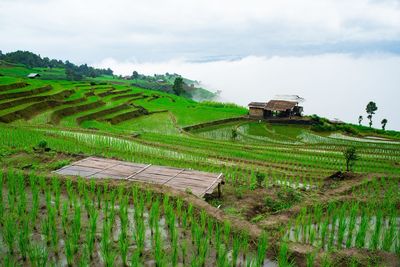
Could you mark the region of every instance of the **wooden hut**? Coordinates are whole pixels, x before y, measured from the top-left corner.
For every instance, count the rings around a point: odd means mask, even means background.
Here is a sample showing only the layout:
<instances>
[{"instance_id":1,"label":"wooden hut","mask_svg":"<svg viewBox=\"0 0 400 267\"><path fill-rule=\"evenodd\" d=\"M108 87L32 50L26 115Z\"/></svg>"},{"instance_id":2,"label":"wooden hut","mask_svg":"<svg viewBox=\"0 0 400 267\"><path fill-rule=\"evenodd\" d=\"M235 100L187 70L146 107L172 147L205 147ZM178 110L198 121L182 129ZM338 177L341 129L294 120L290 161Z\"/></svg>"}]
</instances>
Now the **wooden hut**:
<instances>
[{"instance_id":1,"label":"wooden hut","mask_svg":"<svg viewBox=\"0 0 400 267\"><path fill-rule=\"evenodd\" d=\"M282 117L301 116L303 111L303 107L299 106L297 101L277 100L271 100L268 102L252 102L248 105L249 109L249 113L250 117L263 119L262 118L278 117Z\"/></svg>"}]
</instances>

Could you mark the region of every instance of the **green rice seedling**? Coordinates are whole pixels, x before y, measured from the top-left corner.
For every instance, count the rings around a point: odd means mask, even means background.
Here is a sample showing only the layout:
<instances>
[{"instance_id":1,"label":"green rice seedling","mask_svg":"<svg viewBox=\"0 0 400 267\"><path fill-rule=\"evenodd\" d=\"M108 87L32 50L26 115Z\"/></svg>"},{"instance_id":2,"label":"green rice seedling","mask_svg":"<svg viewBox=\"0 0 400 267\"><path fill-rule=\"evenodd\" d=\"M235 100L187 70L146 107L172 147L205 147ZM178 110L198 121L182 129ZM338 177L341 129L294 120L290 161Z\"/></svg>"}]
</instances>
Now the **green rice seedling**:
<instances>
[{"instance_id":1,"label":"green rice seedling","mask_svg":"<svg viewBox=\"0 0 400 267\"><path fill-rule=\"evenodd\" d=\"M346 243L346 248L350 248L353 242L353 234L355 227L357 218L358 204L359 203L354 203L356 204L353 204L350 212L349 225L347 238Z\"/></svg>"},{"instance_id":2,"label":"green rice seedling","mask_svg":"<svg viewBox=\"0 0 400 267\"><path fill-rule=\"evenodd\" d=\"M151 234L151 236L153 236L155 225L157 221L158 223L160 211L159 210L159 198L156 198L156 199L152 204L150 211L149 218L149 223Z\"/></svg>"},{"instance_id":3,"label":"green rice seedling","mask_svg":"<svg viewBox=\"0 0 400 267\"><path fill-rule=\"evenodd\" d=\"M41 228L42 226L42 234L45 235L46 239L46 243L48 247L49 246L51 241L50 230L51 230L50 227L51 227L49 218L46 218L42 223Z\"/></svg>"},{"instance_id":4,"label":"green rice seedling","mask_svg":"<svg viewBox=\"0 0 400 267\"><path fill-rule=\"evenodd\" d=\"M16 206L15 204L16 200L16 185L15 178L13 173L8 173L8 180L7 178L8 184L8 195L7 193L8 206L10 210L10 212L14 212L14 210Z\"/></svg>"},{"instance_id":5,"label":"green rice seedling","mask_svg":"<svg viewBox=\"0 0 400 267\"><path fill-rule=\"evenodd\" d=\"M333 266L331 259L330 260L329 255L325 254L323 258L322 257L322 261L321 266L324 267L329 267Z\"/></svg>"},{"instance_id":6,"label":"green rice seedling","mask_svg":"<svg viewBox=\"0 0 400 267\"><path fill-rule=\"evenodd\" d=\"M97 186L96 193L97 201L97 205L98 209L101 209L101 203L102 193L100 185L98 188Z\"/></svg>"},{"instance_id":7,"label":"green rice seedling","mask_svg":"<svg viewBox=\"0 0 400 267\"><path fill-rule=\"evenodd\" d=\"M245 262L246 262L247 253L249 248L248 235L246 233L242 233L241 236L240 240L241 242L241 246L240 244L242 255L242 261Z\"/></svg>"},{"instance_id":8,"label":"green rice seedling","mask_svg":"<svg viewBox=\"0 0 400 267\"><path fill-rule=\"evenodd\" d=\"M207 230L207 236L211 237L212 235L213 237L213 231L214 223L212 217L208 217ZM209 244L211 244L211 238L209 238Z\"/></svg>"},{"instance_id":9,"label":"green rice seedling","mask_svg":"<svg viewBox=\"0 0 400 267\"><path fill-rule=\"evenodd\" d=\"M102 235L101 242L101 254L103 258L104 262L107 262L107 258L110 257L111 245L111 240L110 242L111 234L111 226L109 221L105 220L103 223Z\"/></svg>"},{"instance_id":10,"label":"green rice seedling","mask_svg":"<svg viewBox=\"0 0 400 267\"><path fill-rule=\"evenodd\" d=\"M131 262L131 267L140 267L141 265L140 258L140 254L138 250L136 250L132 253Z\"/></svg>"},{"instance_id":11,"label":"green rice seedling","mask_svg":"<svg viewBox=\"0 0 400 267\"><path fill-rule=\"evenodd\" d=\"M393 245L395 241L395 237L397 225L396 222L396 217L395 213L393 213L390 218L388 222L388 226L384 234L382 248L384 250L390 252Z\"/></svg>"},{"instance_id":12,"label":"green rice seedling","mask_svg":"<svg viewBox=\"0 0 400 267\"><path fill-rule=\"evenodd\" d=\"M260 237L258 243L257 251L256 266L260 267L263 266L264 261L266 253L268 246L268 238L266 232L263 232Z\"/></svg>"},{"instance_id":13,"label":"green rice seedling","mask_svg":"<svg viewBox=\"0 0 400 267\"><path fill-rule=\"evenodd\" d=\"M367 234L369 220L367 215L363 208L363 212L361 216L360 226L357 233L355 243L357 248L363 248L365 244L366 232Z\"/></svg>"},{"instance_id":14,"label":"green rice seedling","mask_svg":"<svg viewBox=\"0 0 400 267\"><path fill-rule=\"evenodd\" d=\"M320 234L321 242L321 246L324 247L325 247L327 234L328 234L329 222L329 218L328 218L324 220L322 224Z\"/></svg>"},{"instance_id":15,"label":"green rice seedling","mask_svg":"<svg viewBox=\"0 0 400 267\"><path fill-rule=\"evenodd\" d=\"M86 245L84 245L81 250L82 251L81 256L80 256L78 265L81 266L89 266L90 260L90 259L88 255L88 249Z\"/></svg>"},{"instance_id":16,"label":"green rice seedling","mask_svg":"<svg viewBox=\"0 0 400 267\"><path fill-rule=\"evenodd\" d=\"M47 262L49 258L49 255L47 250L46 247L38 245L31 245L29 249L29 258L32 265L32 266L43 267L47 266Z\"/></svg>"},{"instance_id":17,"label":"green rice seedling","mask_svg":"<svg viewBox=\"0 0 400 267\"><path fill-rule=\"evenodd\" d=\"M317 251L312 251L314 252L310 252L306 254L306 266L309 267L313 267L314 265L315 260L317 253Z\"/></svg>"},{"instance_id":18,"label":"green rice seedling","mask_svg":"<svg viewBox=\"0 0 400 267\"><path fill-rule=\"evenodd\" d=\"M202 237L202 232L199 225L198 226L197 222L193 222L191 227L192 231L192 244L195 245L197 256L199 255L200 246L200 242Z\"/></svg>"},{"instance_id":19,"label":"green rice seedling","mask_svg":"<svg viewBox=\"0 0 400 267\"><path fill-rule=\"evenodd\" d=\"M224 246L222 245L221 245L216 249L218 250L217 265L219 267L225 267L226 265L227 258L226 256L227 252Z\"/></svg>"},{"instance_id":20,"label":"green rice seedling","mask_svg":"<svg viewBox=\"0 0 400 267\"><path fill-rule=\"evenodd\" d=\"M400 229L398 229L397 232L397 241L395 247L395 252L399 257L400 255Z\"/></svg>"},{"instance_id":21,"label":"green rice seedling","mask_svg":"<svg viewBox=\"0 0 400 267\"><path fill-rule=\"evenodd\" d=\"M316 237L316 231L314 227L312 226L310 226L309 235L309 244L312 245L313 245Z\"/></svg>"},{"instance_id":22,"label":"green rice seedling","mask_svg":"<svg viewBox=\"0 0 400 267\"><path fill-rule=\"evenodd\" d=\"M199 257L199 265L203 267L205 266L206 258L207 258L208 248L208 243L209 241L207 236L203 237L200 242Z\"/></svg>"},{"instance_id":23,"label":"green rice seedling","mask_svg":"<svg viewBox=\"0 0 400 267\"><path fill-rule=\"evenodd\" d=\"M246 265L244 266L249 267L255 266L254 265L254 260L250 257L246 259L245 263Z\"/></svg>"},{"instance_id":24,"label":"green rice seedling","mask_svg":"<svg viewBox=\"0 0 400 267\"><path fill-rule=\"evenodd\" d=\"M203 232L205 232L205 230L207 219L207 212L206 214L205 210L201 210L200 215L200 225Z\"/></svg>"},{"instance_id":25,"label":"green rice seedling","mask_svg":"<svg viewBox=\"0 0 400 267\"><path fill-rule=\"evenodd\" d=\"M371 238L372 238L372 241L370 243L370 248L374 250L378 249L381 234L383 217L382 211L380 208L377 212L374 232Z\"/></svg>"},{"instance_id":26,"label":"green rice seedling","mask_svg":"<svg viewBox=\"0 0 400 267\"><path fill-rule=\"evenodd\" d=\"M7 267L11 267L18 266L16 261L14 257L12 255L6 254L8 255L4 255L6 256L2 258L2 266Z\"/></svg>"},{"instance_id":27,"label":"green rice seedling","mask_svg":"<svg viewBox=\"0 0 400 267\"><path fill-rule=\"evenodd\" d=\"M47 185L46 180L44 176L38 176L39 183L42 194L44 194L47 189Z\"/></svg>"},{"instance_id":28,"label":"green rice seedling","mask_svg":"<svg viewBox=\"0 0 400 267\"><path fill-rule=\"evenodd\" d=\"M282 242L280 248L278 256L278 266L281 267L293 266L293 263L289 261L289 250L288 246L286 242Z\"/></svg>"},{"instance_id":29,"label":"green rice seedling","mask_svg":"<svg viewBox=\"0 0 400 267\"><path fill-rule=\"evenodd\" d=\"M186 239L182 239L181 243L180 241L181 247L182 263L184 266L186 263L187 247L187 241Z\"/></svg>"},{"instance_id":30,"label":"green rice seedling","mask_svg":"<svg viewBox=\"0 0 400 267\"><path fill-rule=\"evenodd\" d=\"M59 179L57 177L53 177L52 180L52 186L54 197L55 206L57 211L57 214L60 215L60 201L61 189Z\"/></svg>"},{"instance_id":31,"label":"green rice seedling","mask_svg":"<svg viewBox=\"0 0 400 267\"><path fill-rule=\"evenodd\" d=\"M188 209L187 212L188 224L189 226L192 222L193 214L193 207L192 203L189 203Z\"/></svg>"},{"instance_id":32,"label":"green rice seedling","mask_svg":"<svg viewBox=\"0 0 400 267\"><path fill-rule=\"evenodd\" d=\"M215 228L215 239L216 255L216 259L218 259L219 250L218 249L221 244L221 233L220 224L218 223L216 223Z\"/></svg>"},{"instance_id":33,"label":"green rice seedling","mask_svg":"<svg viewBox=\"0 0 400 267\"><path fill-rule=\"evenodd\" d=\"M135 239L138 251L140 252L140 255L142 255L143 249L144 251L145 239L145 225L143 220L139 220L136 224L136 226ZM157 231L157 227L156 225L156 229Z\"/></svg>"},{"instance_id":34,"label":"green rice seedling","mask_svg":"<svg viewBox=\"0 0 400 267\"><path fill-rule=\"evenodd\" d=\"M81 228L81 212L80 205L76 204L75 206L74 215L72 223L72 238L74 250L74 253L76 253L78 248L80 238Z\"/></svg>"},{"instance_id":35,"label":"green rice seedling","mask_svg":"<svg viewBox=\"0 0 400 267\"><path fill-rule=\"evenodd\" d=\"M183 229L187 229L188 225L188 224L187 220L188 222L187 216L188 216L186 211L183 211L182 213L182 217L181 224ZM184 236L186 236L186 232L184 230L183 232Z\"/></svg>"},{"instance_id":36,"label":"green rice seedling","mask_svg":"<svg viewBox=\"0 0 400 267\"><path fill-rule=\"evenodd\" d=\"M152 202L152 192L148 190L145 193L145 202L148 209L151 206Z\"/></svg>"},{"instance_id":37,"label":"green rice seedling","mask_svg":"<svg viewBox=\"0 0 400 267\"><path fill-rule=\"evenodd\" d=\"M90 199L88 190L84 190L84 205L86 212L88 220L90 218L91 210L94 209L93 204L93 203Z\"/></svg>"},{"instance_id":38,"label":"green rice seedling","mask_svg":"<svg viewBox=\"0 0 400 267\"><path fill-rule=\"evenodd\" d=\"M28 252L29 250L29 242L30 244L29 238L30 232L29 223L27 217L22 217L21 219L20 228L18 232L18 242L19 250L21 254L23 261L26 261Z\"/></svg>"},{"instance_id":39,"label":"green rice seedling","mask_svg":"<svg viewBox=\"0 0 400 267\"><path fill-rule=\"evenodd\" d=\"M155 241L154 252L154 256L156 264L156 266L161 266L159 267L165 266L164 259L163 246L163 242L160 231L158 226L156 226L155 235Z\"/></svg>"},{"instance_id":40,"label":"green rice seedling","mask_svg":"<svg viewBox=\"0 0 400 267\"><path fill-rule=\"evenodd\" d=\"M172 242L171 241L172 247L172 251L171 260L172 266L177 266L178 262L178 233L179 232L175 231L173 232L173 236L171 236Z\"/></svg>"},{"instance_id":41,"label":"green rice seedling","mask_svg":"<svg viewBox=\"0 0 400 267\"><path fill-rule=\"evenodd\" d=\"M50 238L51 244L53 248L55 255L58 255L58 234L57 230L56 213L57 212L55 207L50 206L48 216L50 231Z\"/></svg>"},{"instance_id":42,"label":"green rice seedling","mask_svg":"<svg viewBox=\"0 0 400 267\"><path fill-rule=\"evenodd\" d=\"M26 211L27 202L26 201L25 181L23 176L22 175L18 175L18 180L17 184L18 188L18 198L19 198L17 202L17 211L18 217L23 217Z\"/></svg>"},{"instance_id":43,"label":"green rice seedling","mask_svg":"<svg viewBox=\"0 0 400 267\"><path fill-rule=\"evenodd\" d=\"M14 252L14 244L16 236L18 230L16 227L16 222L15 224L16 219L14 215L12 214L6 214L4 220L3 239L7 245L8 249L8 253L12 255Z\"/></svg>"},{"instance_id":44,"label":"green rice seedling","mask_svg":"<svg viewBox=\"0 0 400 267\"><path fill-rule=\"evenodd\" d=\"M126 235L122 231L119 236L119 242L118 240L120 252L123 265L126 266L127 266L127 256L129 243L128 245L128 239Z\"/></svg>"},{"instance_id":45,"label":"green rice seedling","mask_svg":"<svg viewBox=\"0 0 400 267\"><path fill-rule=\"evenodd\" d=\"M339 217L338 230L337 237L338 235L337 244L337 248L342 248L343 241L347 226L346 223L346 216L345 212L347 208L346 205L343 205L340 211Z\"/></svg>"},{"instance_id":46,"label":"green rice seedling","mask_svg":"<svg viewBox=\"0 0 400 267\"><path fill-rule=\"evenodd\" d=\"M71 267L73 266L74 260L74 247L73 240L71 238L67 237L65 240L65 248L64 246L65 254L68 266Z\"/></svg>"},{"instance_id":47,"label":"green rice seedling","mask_svg":"<svg viewBox=\"0 0 400 267\"><path fill-rule=\"evenodd\" d=\"M62 225L63 231L65 235L67 231L68 219L68 203L66 200L64 203L63 201L62 210L61 219Z\"/></svg>"},{"instance_id":48,"label":"green rice seedling","mask_svg":"<svg viewBox=\"0 0 400 267\"><path fill-rule=\"evenodd\" d=\"M95 209L92 209L91 211L91 215L89 221L89 227L88 232L89 240L88 244L89 252L89 256L92 257L95 240L96 231L97 227L97 220L99 212Z\"/></svg>"},{"instance_id":49,"label":"green rice seedling","mask_svg":"<svg viewBox=\"0 0 400 267\"><path fill-rule=\"evenodd\" d=\"M85 189L85 185L83 179L80 177L78 177L77 186L78 192L78 196L82 197L83 195L83 193Z\"/></svg>"},{"instance_id":50,"label":"green rice seedling","mask_svg":"<svg viewBox=\"0 0 400 267\"><path fill-rule=\"evenodd\" d=\"M337 218L337 214L334 212L332 216L331 227L329 235L328 248L328 250L331 250L333 247L335 239L336 227Z\"/></svg>"},{"instance_id":51,"label":"green rice seedling","mask_svg":"<svg viewBox=\"0 0 400 267\"><path fill-rule=\"evenodd\" d=\"M183 200L180 198L178 198L176 202L176 213L179 223L181 223L182 208L183 204Z\"/></svg>"},{"instance_id":52,"label":"green rice seedling","mask_svg":"<svg viewBox=\"0 0 400 267\"><path fill-rule=\"evenodd\" d=\"M224 236L224 241L226 245L228 245L230 240L231 225L229 221L224 221L224 226L223 230Z\"/></svg>"}]
</instances>

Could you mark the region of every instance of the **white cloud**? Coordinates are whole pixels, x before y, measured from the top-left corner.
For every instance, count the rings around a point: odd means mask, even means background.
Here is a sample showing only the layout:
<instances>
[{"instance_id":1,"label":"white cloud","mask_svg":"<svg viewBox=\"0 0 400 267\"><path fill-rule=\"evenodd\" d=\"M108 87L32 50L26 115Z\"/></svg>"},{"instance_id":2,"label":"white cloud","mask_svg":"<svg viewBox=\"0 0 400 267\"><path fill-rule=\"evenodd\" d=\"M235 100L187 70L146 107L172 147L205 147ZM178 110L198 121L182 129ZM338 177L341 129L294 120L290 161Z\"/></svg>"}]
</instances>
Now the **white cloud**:
<instances>
[{"instance_id":1,"label":"white cloud","mask_svg":"<svg viewBox=\"0 0 400 267\"><path fill-rule=\"evenodd\" d=\"M154 0L142 1L120 0L108 1L82 0L12 0L1 0L0 5L0 40L3 49L8 50L23 46L27 49L32 49L43 54L54 53L56 45L58 50L62 47L66 57L80 61L96 60L110 56L121 59L133 56L139 57L143 60L165 59L183 56L193 59L198 59L209 55L216 56L227 54L245 56L253 54L262 55L286 55L297 52L311 53L322 50L337 52L344 51L356 54L359 47L366 47L370 50L381 50L391 49L400 42L400 1L336 0L304 0L300 1L278 0L250 0L246 1L232 0L195 0L191 1L179 0Z\"/></svg>"}]
</instances>

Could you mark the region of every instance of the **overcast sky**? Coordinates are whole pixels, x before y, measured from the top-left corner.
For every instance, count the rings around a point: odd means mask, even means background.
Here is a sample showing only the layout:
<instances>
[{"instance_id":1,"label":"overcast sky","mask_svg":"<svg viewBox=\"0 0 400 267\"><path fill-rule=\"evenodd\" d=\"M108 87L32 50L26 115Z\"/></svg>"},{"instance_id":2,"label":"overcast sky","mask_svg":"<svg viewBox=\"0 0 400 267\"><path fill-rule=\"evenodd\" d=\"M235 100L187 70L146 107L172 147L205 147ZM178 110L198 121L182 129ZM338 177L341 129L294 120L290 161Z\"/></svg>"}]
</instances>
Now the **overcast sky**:
<instances>
[{"instance_id":1,"label":"overcast sky","mask_svg":"<svg viewBox=\"0 0 400 267\"><path fill-rule=\"evenodd\" d=\"M113 68L117 73L129 74L134 70L151 74L157 72L177 72L201 81L212 89L221 89L225 100L245 104L249 100L266 100L275 93L286 94L296 93L306 98L305 111L343 119L355 122L358 115L364 111L365 101L376 100L379 108L376 119L387 116L389 128L400 129L400 119L395 101L400 95L400 0L263 0L259 1L213 0L148 0L144 1L124 0L103 1L83 0L0 0L0 51L6 52L18 50L29 50L48 57ZM340 109L331 100L341 100Z\"/></svg>"}]
</instances>

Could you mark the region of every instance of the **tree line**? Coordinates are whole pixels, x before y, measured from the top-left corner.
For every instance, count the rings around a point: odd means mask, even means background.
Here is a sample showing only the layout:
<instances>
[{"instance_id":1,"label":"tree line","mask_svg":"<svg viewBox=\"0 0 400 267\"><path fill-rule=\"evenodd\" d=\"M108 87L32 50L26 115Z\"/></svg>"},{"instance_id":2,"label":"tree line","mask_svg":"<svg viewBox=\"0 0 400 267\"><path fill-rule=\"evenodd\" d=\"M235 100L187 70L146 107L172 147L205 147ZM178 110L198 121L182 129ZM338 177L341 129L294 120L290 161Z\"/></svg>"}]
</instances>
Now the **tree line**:
<instances>
[{"instance_id":1,"label":"tree line","mask_svg":"<svg viewBox=\"0 0 400 267\"><path fill-rule=\"evenodd\" d=\"M49 68L65 68L67 79L72 80L80 80L86 77L97 77L103 75L113 75L113 71L109 68L103 69L94 68L85 64L80 65L76 65L72 63L67 60L64 62L61 60L51 59L47 57L42 57L36 54L29 51L23 51L19 50L17 51L4 54L0 51L0 60L2 60L11 63L19 64L23 64L30 68L36 67Z\"/></svg>"}]
</instances>

